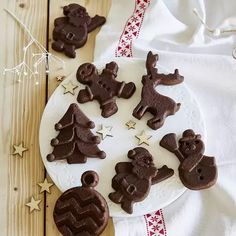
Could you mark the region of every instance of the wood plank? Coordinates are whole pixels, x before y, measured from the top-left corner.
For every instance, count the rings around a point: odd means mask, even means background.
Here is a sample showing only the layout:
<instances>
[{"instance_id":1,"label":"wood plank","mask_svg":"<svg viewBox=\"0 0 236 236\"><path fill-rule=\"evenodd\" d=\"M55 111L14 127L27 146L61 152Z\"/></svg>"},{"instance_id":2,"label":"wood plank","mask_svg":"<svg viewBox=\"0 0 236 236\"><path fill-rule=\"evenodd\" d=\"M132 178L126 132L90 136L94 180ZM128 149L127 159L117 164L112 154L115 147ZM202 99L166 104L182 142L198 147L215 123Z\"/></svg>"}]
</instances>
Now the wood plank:
<instances>
[{"instance_id":1,"label":"wood plank","mask_svg":"<svg viewBox=\"0 0 236 236\"><path fill-rule=\"evenodd\" d=\"M45 73L43 69L39 71L40 82L38 86L35 85L35 81L26 76L21 83L14 82L15 75L7 74L5 78L2 73L4 67L13 67L21 61L23 53L22 49L26 42L29 38L11 16L7 15L3 8L9 9L17 15L30 29L32 33L42 44L46 45L47 4L47 0L33 1L25 0L23 5L17 1L1 0L0 9L1 34L0 41L0 70L1 74L0 79L0 112L1 116L0 121L0 160L1 164L0 179L0 208L1 212L0 217L0 221L1 235L8 236L43 236L44 222L44 212L43 207L44 195L39 193L39 189L37 185L44 177L44 167L39 154L38 137L38 132L41 116L45 103ZM24 204L30 200L32 195L37 199L41 199L41 211L34 212L30 215L28 207ZM13 144L19 144L22 140L29 150L23 154L23 158L12 155L13 151ZM33 51L30 49L26 57L26 61L31 61L31 55Z\"/></svg>"},{"instance_id":2,"label":"wood plank","mask_svg":"<svg viewBox=\"0 0 236 236\"><path fill-rule=\"evenodd\" d=\"M48 95L49 97L58 85L58 82L56 82L56 76L61 75L67 76L77 69L79 64L86 62L93 62L93 54L96 36L100 29L98 29L91 33L90 34L88 40L85 46L77 51L77 55L76 59L72 59L66 58L63 54L54 52L52 49L52 53L63 59L66 63L66 68L62 71L53 69L53 73L49 75L49 87L48 91L49 91ZM61 193L56 187L54 187L52 193L46 197L46 236L51 236L51 235L55 236L60 235L54 223L52 215L53 210L55 202ZM86 7L89 13L92 15L98 14L106 16L110 8L111 0L75 0L72 2L80 4ZM65 0L64 1L52 0L50 2L50 36L50 38L52 34L53 26L54 19L62 15L62 9L61 7L69 4L69 2ZM108 225L102 236L110 236L114 235L114 231L112 223L112 220L110 220Z\"/></svg>"}]
</instances>

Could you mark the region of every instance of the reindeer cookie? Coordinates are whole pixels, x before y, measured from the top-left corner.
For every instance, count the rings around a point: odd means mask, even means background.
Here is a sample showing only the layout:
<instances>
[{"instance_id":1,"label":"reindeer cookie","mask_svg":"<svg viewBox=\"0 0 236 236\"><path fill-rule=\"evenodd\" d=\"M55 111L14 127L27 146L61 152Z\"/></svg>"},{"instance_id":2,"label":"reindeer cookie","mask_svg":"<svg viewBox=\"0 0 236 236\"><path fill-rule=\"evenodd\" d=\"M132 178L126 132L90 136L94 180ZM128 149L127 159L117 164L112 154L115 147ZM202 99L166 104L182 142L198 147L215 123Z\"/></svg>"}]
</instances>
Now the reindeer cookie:
<instances>
[{"instance_id":1,"label":"reindeer cookie","mask_svg":"<svg viewBox=\"0 0 236 236\"><path fill-rule=\"evenodd\" d=\"M168 178L174 174L174 171L166 166L163 166L159 169L156 168L153 162L153 159L150 153L145 149L141 147L138 147L128 152L128 157L133 161L129 162L123 162L117 163L115 168L116 174L112 180L112 186L115 192L109 194L110 200L117 204L121 204L122 209L131 215L133 212L133 205L135 202L139 202L145 199L149 193L151 185L162 181Z\"/></svg>"},{"instance_id":2,"label":"reindeer cookie","mask_svg":"<svg viewBox=\"0 0 236 236\"><path fill-rule=\"evenodd\" d=\"M96 68L93 64L89 63L82 64L78 69L77 74L77 80L83 84L87 85L85 89L81 90L80 91L77 99L79 103L84 103L89 101L96 100L100 103L100 107L102 111L101 115L106 118L114 114L118 111L118 106L117 108L115 97L123 98L127 99L131 97L134 93L136 89L135 84L132 82L127 83L123 82L119 82L114 79L117 77L118 66L115 62L111 62L106 65L101 74L99 74Z\"/></svg>"},{"instance_id":3,"label":"reindeer cookie","mask_svg":"<svg viewBox=\"0 0 236 236\"><path fill-rule=\"evenodd\" d=\"M155 67L158 59L158 55L154 55L150 51L147 56L146 64L147 74L142 77L142 83L143 85L140 103L137 105L133 112L133 116L138 119L141 119L146 112L150 112L154 117L147 121L147 125L151 128L155 130L161 127L164 123L166 117L174 114L178 111L180 107L180 103L177 103L172 99L166 96L159 94L155 89L159 84L166 85L175 85L183 82L183 76L180 75L177 69L175 70L174 74L169 74L167 75L163 74L159 74Z\"/></svg>"},{"instance_id":4,"label":"reindeer cookie","mask_svg":"<svg viewBox=\"0 0 236 236\"><path fill-rule=\"evenodd\" d=\"M194 190L198 190L208 188L215 184L217 177L217 168L215 162L215 158L203 155L205 150L203 141L201 139L201 135L195 134L193 130L190 129L183 132L182 138L177 142L176 134L172 133L165 135L160 142L160 145L164 148L173 153L177 156L180 162L179 171L179 176L183 184L188 188Z\"/></svg>"}]
</instances>

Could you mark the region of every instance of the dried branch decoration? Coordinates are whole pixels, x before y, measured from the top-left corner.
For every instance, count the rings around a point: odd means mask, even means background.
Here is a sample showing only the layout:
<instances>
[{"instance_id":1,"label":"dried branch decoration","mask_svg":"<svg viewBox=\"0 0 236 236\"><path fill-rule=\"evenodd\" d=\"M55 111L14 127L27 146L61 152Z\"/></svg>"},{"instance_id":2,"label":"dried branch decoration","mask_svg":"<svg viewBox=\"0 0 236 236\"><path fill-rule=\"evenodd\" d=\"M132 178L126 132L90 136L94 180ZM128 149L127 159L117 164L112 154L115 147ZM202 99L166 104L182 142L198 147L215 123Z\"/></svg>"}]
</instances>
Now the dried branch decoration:
<instances>
[{"instance_id":1,"label":"dried branch decoration","mask_svg":"<svg viewBox=\"0 0 236 236\"><path fill-rule=\"evenodd\" d=\"M23 56L22 60L19 64L14 67L10 68L5 68L3 72L4 75L8 72L14 73L18 75L18 82L21 82L21 77L29 75L31 79L33 76L35 79L38 72L38 66L39 66L44 63L46 69L46 73L49 73L49 62L52 61L57 62L55 63L60 63L62 69L63 68L65 63L63 60L56 56L48 52L44 46L37 40L33 36L30 31L25 24L21 22L19 18L13 13L7 9L3 9L16 20L28 35L30 39L29 43L23 48ZM33 54L32 53L32 58L34 63L33 65L33 69L27 64L26 60L26 56L28 49L33 45L35 45L39 51L39 53ZM36 85L40 82L36 81Z\"/></svg>"}]
</instances>

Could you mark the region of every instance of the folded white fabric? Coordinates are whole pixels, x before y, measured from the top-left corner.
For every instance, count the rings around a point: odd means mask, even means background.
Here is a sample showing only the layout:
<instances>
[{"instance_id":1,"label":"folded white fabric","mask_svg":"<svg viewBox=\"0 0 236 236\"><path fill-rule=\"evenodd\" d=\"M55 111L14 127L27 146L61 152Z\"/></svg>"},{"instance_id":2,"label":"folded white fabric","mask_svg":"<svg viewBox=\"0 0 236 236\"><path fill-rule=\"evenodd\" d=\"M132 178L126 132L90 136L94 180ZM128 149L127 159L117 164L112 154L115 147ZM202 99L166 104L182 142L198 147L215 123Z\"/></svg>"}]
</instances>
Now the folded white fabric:
<instances>
[{"instance_id":1,"label":"folded white fabric","mask_svg":"<svg viewBox=\"0 0 236 236\"><path fill-rule=\"evenodd\" d=\"M152 47L161 50L188 53L222 54L231 56L233 48L236 47L236 32L232 33L224 34L220 37L215 37L208 32L193 13L193 9L196 8L207 24L214 29L236 29L236 1L234 0L170 0L166 1L158 0L112 0L111 8L107 19L107 23L103 26L100 32L97 36L97 46L95 49L95 59L103 58L114 57L120 39L123 33L125 40L131 41L131 45L133 53L132 56L137 57L143 56L143 49ZM132 25L125 26L129 18ZM136 9L145 14L135 14ZM131 36L135 38L132 40L127 39ZM131 30L134 25L135 30ZM132 34L137 31L136 35ZM139 27L136 24L140 23ZM127 54L122 55L127 57Z\"/></svg>"},{"instance_id":2,"label":"folded white fabric","mask_svg":"<svg viewBox=\"0 0 236 236\"><path fill-rule=\"evenodd\" d=\"M205 121L207 134L206 155L215 155L219 174L217 184L210 189L199 191L187 191L173 203L163 209L158 209L154 212L141 217L127 218L114 218L115 236L207 236L211 235L218 236L236 236L236 122L236 62L231 56L232 50L236 41L235 35L226 35L220 38L215 38L206 31L192 12L192 8L197 8L207 23L213 28L229 27L236 20L236 1L231 0L223 1L218 0L210 1L200 0L196 1L174 0L164 2L159 0L113 0L107 23L102 28L97 37L95 52L95 61L102 60L108 61L116 56L137 57L146 58L146 54L150 50L160 55L159 64L171 70L178 68L185 77L185 82L194 93L200 105Z\"/></svg>"}]
</instances>

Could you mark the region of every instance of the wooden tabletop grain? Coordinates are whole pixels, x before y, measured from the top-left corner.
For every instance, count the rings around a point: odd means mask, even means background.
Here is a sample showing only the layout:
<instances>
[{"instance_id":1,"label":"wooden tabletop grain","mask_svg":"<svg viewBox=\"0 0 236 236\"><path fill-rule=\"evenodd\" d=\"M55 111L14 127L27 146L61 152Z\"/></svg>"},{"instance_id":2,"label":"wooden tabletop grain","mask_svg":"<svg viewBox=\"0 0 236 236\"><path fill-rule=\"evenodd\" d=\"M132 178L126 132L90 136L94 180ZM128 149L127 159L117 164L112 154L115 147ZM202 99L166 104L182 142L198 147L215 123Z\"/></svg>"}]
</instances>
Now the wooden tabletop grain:
<instances>
[{"instance_id":1,"label":"wooden tabletop grain","mask_svg":"<svg viewBox=\"0 0 236 236\"><path fill-rule=\"evenodd\" d=\"M0 27L1 31L0 42L0 126L0 161L1 165L0 178L0 208L1 212L0 217L0 235L9 236L56 236L60 235L53 221L52 213L55 202L60 194L56 186L51 187L51 194L46 193L40 194L40 189L38 183L43 181L46 176L50 179L47 174L40 156L38 134L41 117L46 103L53 91L59 84L56 79L57 76L67 76L76 70L81 63L93 61L93 54L96 35L100 30L93 31L89 36L87 44L82 48L78 50L76 59L68 59L64 55L51 50L51 39L54 19L62 15L62 6L75 2L85 6L91 15L98 14L106 16L110 8L111 0L37 0L1 0L0 9ZM39 69L39 83L37 86L34 80L26 76L20 83L16 82L17 76L12 74L2 75L3 68L16 66L21 61L23 54L22 49L29 39L17 22L2 9L7 8L16 14L24 24L28 26L31 32L37 40L43 44L49 51L63 59L66 63L65 70L58 70L52 67L51 72L47 78L44 67ZM30 200L31 196L41 200L40 207L40 211L35 211L30 214L29 208L24 205ZM28 149L21 157L13 155L13 145L23 142ZM113 223L109 219L109 223L102 236L110 236L114 235ZM36 48L32 47L27 54L26 59L30 64L32 58L32 52Z\"/></svg>"}]
</instances>

